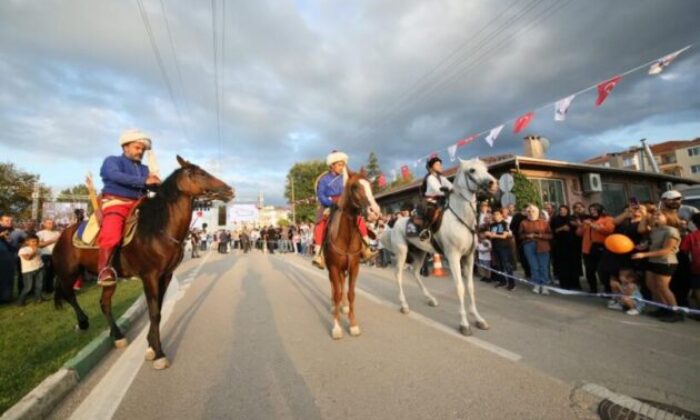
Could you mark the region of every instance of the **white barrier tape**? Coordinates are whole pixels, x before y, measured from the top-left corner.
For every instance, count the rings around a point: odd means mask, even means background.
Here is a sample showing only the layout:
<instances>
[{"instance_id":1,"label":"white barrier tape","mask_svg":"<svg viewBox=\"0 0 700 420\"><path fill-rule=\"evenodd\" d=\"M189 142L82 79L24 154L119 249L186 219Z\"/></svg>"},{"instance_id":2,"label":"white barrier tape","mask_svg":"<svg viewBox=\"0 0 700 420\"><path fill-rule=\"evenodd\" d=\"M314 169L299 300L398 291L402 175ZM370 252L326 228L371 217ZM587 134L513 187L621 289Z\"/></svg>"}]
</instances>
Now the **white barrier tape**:
<instances>
[{"instance_id":1,"label":"white barrier tape","mask_svg":"<svg viewBox=\"0 0 700 420\"><path fill-rule=\"evenodd\" d=\"M479 264L475 264L476 266L498 274L504 277L513 279L531 286L540 286L544 287L548 290L562 295L575 296L596 297L609 299L626 297L645 304L648 305L671 310L676 312L679 311L691 315L700 315L700 310L677 306L671 306L661 303L624 295L620 294L606 293L593 293L575 290L570 290L548 285L541 285L525 279L505 273L496 269Z\"/></svg>"}]
</instances>

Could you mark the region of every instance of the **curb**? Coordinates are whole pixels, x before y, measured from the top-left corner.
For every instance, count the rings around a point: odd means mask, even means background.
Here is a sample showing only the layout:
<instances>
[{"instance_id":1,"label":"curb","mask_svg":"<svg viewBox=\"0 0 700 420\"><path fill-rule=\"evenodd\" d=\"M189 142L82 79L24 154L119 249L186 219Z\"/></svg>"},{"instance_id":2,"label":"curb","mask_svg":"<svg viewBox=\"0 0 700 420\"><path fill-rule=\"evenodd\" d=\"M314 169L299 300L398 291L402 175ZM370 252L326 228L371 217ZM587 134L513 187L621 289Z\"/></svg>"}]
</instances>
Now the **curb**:
<instances>
[{"instance_id":1,"label":"curb","mask_svg":"<svg viewBox=\"0 0 700 420\"><path fill-rule=\"evenodd\" d=\"M69 360L55 373L48 377L13 406L0 416L0 420L29 419L42 419L47 417L51 411L89 372L113 347L113 340L109 335L109 330L105 330L82 349L76 356ZM145 298L142 294L117 321L118 326L124 331L128 330L146 310Z\"/></svg>"}]
</instances>

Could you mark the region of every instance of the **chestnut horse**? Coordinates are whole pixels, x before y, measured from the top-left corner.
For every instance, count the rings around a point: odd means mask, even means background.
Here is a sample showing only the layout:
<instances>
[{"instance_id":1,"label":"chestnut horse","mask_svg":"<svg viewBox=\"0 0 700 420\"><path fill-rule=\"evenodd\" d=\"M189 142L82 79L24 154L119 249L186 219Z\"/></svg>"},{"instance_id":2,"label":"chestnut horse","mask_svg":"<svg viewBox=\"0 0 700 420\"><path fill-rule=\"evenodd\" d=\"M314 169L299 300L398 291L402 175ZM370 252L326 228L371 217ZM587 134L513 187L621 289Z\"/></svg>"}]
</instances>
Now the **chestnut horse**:
<instances>
[{"instance_id":1,"label":"chestnut horse","mask_svg":"<svg viewBox=\"0 0 700 420\"><path fill-rule=\"evenodd\" d=\"M332 289L332 310L334 318L334 322L331 334L333 339L341 339L343 335L339 320L341 303L346 297L349 304L348 315L350 326L349 331L351 336L357 336L361 334L354 310L355 286L359 268L360 256L363 246L362 237L357 225L357 220L365 211L369 220L373 221L380 217L380 209L373 197L369 181L361 173L350 173L343 194L339 200L337 208L332 212L328 225L327 237L324 243L324 251L326 266L329 272L329 277ZM345 276L349 277L347 296L344 296Z\"/></svg>"},{"instance_id":2,"label":"chestnut horse","mask_svg":"<svg viewBox=\"0 0 700 420\"><path fill-rule=\"evenodd\" d=\"M230 201L234 196L234 189L197 166L177 156L180 167L169 176L155 191L155 196L144 201L138 208L138 224L133 240L117 252L113 258L115 268L121 277L140 277L143 284L150 320L146 360L153 361L154 368L161 369L168 367L168 361L161 347L159 326L163 299L174 272L182 259L184 251L183 242L190 228L194 199L200 197ZM67 228L61 235L54 249L52 257L57 280L54 299L56 307L60 308L64 299L72 306L77 316L79 330L86 330L89 326L88 318L78 304L73 287L75 279L85 270L97 274L98 249L74 248L72 238L79 225L75 224ZM102 311L110 327L110 333L117 347L124 347L128 342L112 316L111 299L116 290L115 286L103 287L100 303Z\"/></svg>"}]
</instances>

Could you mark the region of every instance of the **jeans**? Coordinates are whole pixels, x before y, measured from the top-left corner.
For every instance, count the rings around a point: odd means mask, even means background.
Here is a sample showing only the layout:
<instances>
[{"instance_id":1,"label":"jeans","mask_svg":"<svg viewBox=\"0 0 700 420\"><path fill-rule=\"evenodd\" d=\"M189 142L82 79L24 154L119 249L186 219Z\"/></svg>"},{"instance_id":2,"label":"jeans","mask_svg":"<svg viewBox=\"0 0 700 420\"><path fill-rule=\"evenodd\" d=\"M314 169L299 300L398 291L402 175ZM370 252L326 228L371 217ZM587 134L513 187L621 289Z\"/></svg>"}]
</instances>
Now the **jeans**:
<instances>
[{"instance_id":1,"label":"jeans","mask_svg":"<svg viewBox=\"0 0 700 420\"><path fill-rule=\"evenodd\" d=\"M493 249L498 261L496 268L500 271L512 276L513 274L513 268L511 264L512 255L511 254L511 247L494 247ZM510 277L508 277L499 280L503 283L514 284L514 280Z\"/></svg>"},{"instance_id":2,"label":"jeans","mask_svg":"<svg viewBox=\"0 0 700 420\"><path fill-rule=\"evenodd\" d=\"M537 245L536 241L530 241L523 244L523 250L531 270L531 280L538 285L543 285L549 283L549 264L550 256L549 252L537 252Z\"/></svg>"},{"instance_id":3,"label":"jeans","mask_svg":"<svg viewBox=\"0 0 700 420\"><path fill-rule=\"evenodd\" d=\"M24 285L22 291L20 295L19 300L22 304L25 301L27 296L32 289L34 290L34 296L36 300L40 300L42 298L43 280L43 267L39 269L28 273L23 273Z\"/></svg>"}]
</instances>

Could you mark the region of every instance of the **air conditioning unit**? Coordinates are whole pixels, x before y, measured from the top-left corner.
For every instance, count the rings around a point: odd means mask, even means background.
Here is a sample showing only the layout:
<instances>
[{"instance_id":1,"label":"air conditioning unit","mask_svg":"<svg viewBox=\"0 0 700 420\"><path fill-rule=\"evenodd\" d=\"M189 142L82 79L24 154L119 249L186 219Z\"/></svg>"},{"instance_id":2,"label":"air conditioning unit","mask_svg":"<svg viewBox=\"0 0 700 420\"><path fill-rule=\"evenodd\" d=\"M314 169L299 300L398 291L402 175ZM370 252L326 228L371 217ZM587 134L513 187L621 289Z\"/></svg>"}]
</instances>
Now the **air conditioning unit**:
<instances>
[{"instance_id":1,"label":"air conditioning unit","mask_svg":"<svg viewBox=\"0 0 700 420\"><path fill-rule=\"evenodd\" d=\"M594 192L602 192L602 184L600 174L596 173L586 173L583 178L583 191L587 193Z\"/></svg>"}]
</instances>

